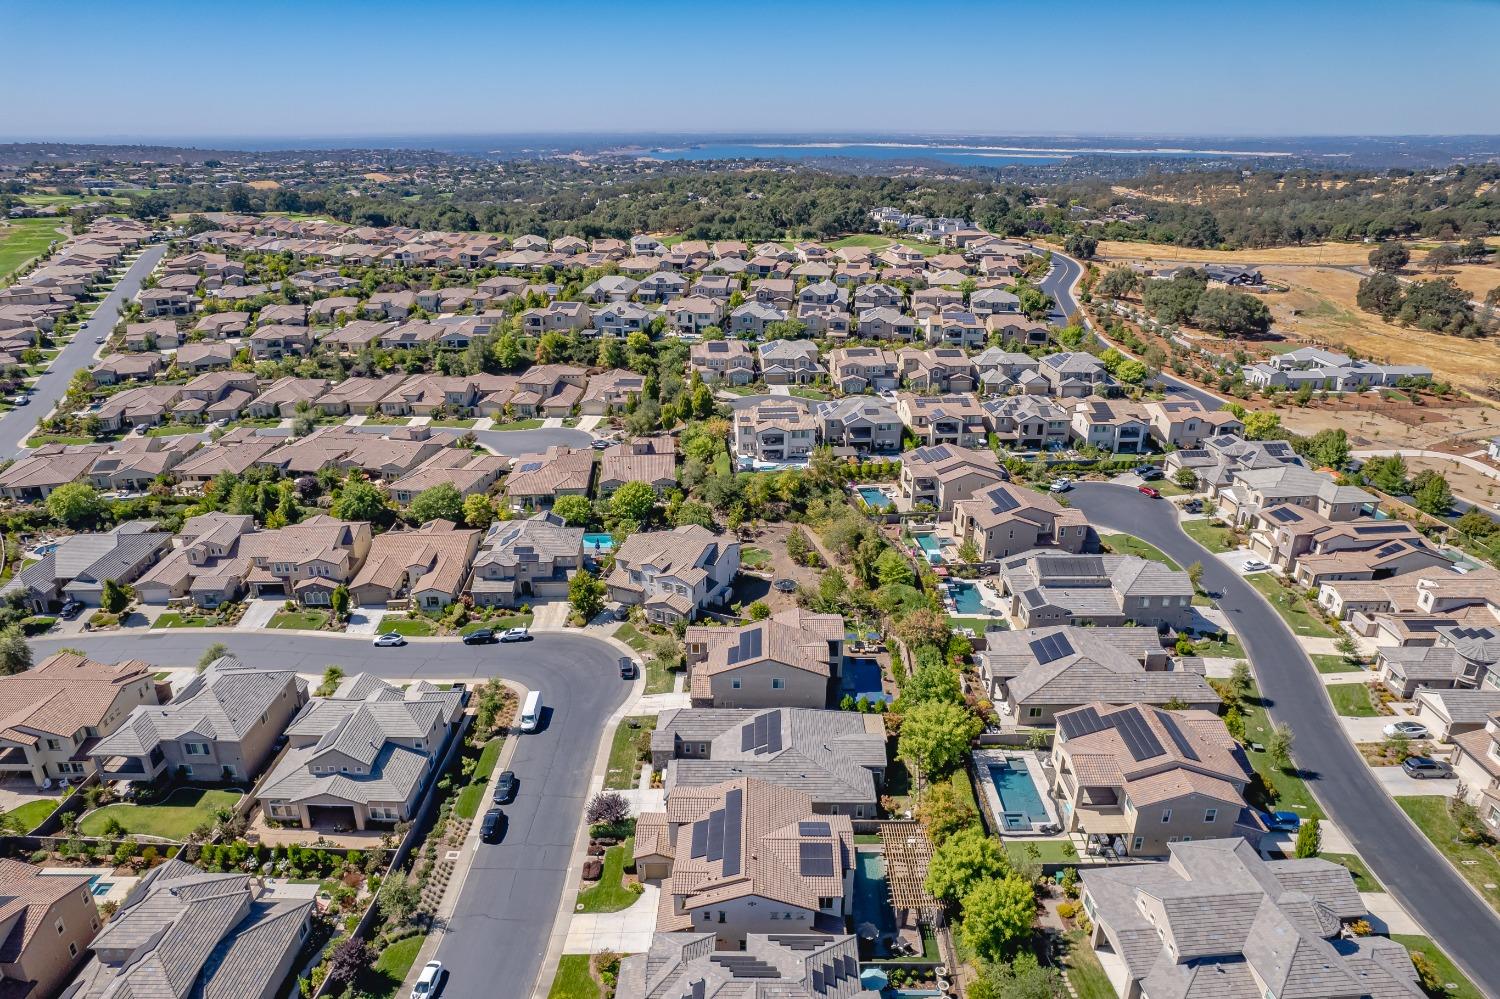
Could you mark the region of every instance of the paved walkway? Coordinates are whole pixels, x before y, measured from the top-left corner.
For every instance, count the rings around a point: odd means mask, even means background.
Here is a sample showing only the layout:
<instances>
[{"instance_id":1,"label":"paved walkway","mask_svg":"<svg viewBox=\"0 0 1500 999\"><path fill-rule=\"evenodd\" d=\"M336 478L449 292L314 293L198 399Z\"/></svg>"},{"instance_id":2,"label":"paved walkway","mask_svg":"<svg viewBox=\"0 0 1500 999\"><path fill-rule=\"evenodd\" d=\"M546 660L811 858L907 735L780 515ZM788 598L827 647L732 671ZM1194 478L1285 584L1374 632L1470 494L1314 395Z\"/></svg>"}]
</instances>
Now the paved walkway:
<instances>
[{"instance_id":1,"label":"paved walkway","mask_svg":"<svg viewBox=\"0 0 1500 999\"><path fill-rule=\"evenodd\" d=\"M565 601L556 600L533 605L533 630L560 630L565 626L570 605Z\"/></svg>"},{"instance_id":2,"label":"paved walkway","mask_svg":"<svg viewBox=\"0 0 1500 999\"><path fill-rule=\"evenodd\" d=\"M547 429L558 429L563 427L563 418L545 418L542 423L542 428Z\"/></svg>"},{"instance_id":3,"label":"paved walkway","mask_svg":"<svg viewBox=\"0 0 1500 999\"><path fill-rule=\"evenodd\" d=\"M239 622L234 627L234 631L247 631L264 629L271 619L283 607L284 601L268 599L252 599L247 602L247 607Z\"/></svg>"},{"instance_id":4,"label":"paved walkway","mask_svg":"<svg viewBox=\"0 0 1500 999\"><path fill-rule=\"evenodd\" d=\"M351 608L349 620L345 630L349 634L372 636L377 633L379 623L383 620L386 613L386 608L379 606Z\"/></svg>"},{"instance_id":5,"label":"paved walkway","mask_svg":"<svg viewBox=\"0 0 1500 999\"><path fill-rule=\"evenodd\" d=\"M1393 934L1426 935L1425 930L1410 916L1393 896L1384 892L1363 892L1359 894L1368 912L1368 921L1375 932L1379 934Z\"/></svg>"},{"instance_id":6,"label":"paved walkway","mask_svg":"<svg viewBox=\"0 0 1500 999\"><path fill-rule=\"evenodd\" d=\"M578 429L591 432L597 428L604 420L604 416L595 415L582 417L578 425Z\"/></svg>"},{"instance_id":7,"label":"paved walkway","mask_svg":"<svg viewBox=\"0 0 1500 999\"><path fill-rule=\"evenodd\" d=\"M575 914L571 919L562 949L565 954L593 954L607 949L619 954L643 953L649 949L656 922L656 911L661 890L657 885L645 882L645 891L629 908L615 913Z\"/></svg>"}]
</instances>

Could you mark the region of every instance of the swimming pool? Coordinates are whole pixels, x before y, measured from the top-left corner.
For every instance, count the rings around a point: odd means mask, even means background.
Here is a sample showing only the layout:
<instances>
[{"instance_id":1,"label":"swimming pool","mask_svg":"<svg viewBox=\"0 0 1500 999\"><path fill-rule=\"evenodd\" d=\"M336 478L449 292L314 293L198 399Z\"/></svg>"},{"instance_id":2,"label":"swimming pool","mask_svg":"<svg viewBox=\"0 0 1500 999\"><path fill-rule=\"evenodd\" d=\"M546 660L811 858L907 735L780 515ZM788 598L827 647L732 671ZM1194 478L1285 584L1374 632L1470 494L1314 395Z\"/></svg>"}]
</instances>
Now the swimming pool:
<instances>
[{"instance_id":1,"label":"swimming pool","mask_svg":"<svg viewBox=\"0 0 1500 999\"><path fill-rule=\"evenodd\" d=\"M984 614L989 613L988 608L983 604L978 586L972 582L962 581L955 581L949 584L949 592L953 599L955 607L958 613L967 615Z\"/></svg>"},{"instance_id":2,"label":"swimming pool","mask_svg":"<svg viewBox=\"0 0 1500 999\"><path fill-rule=\"evenodd\" d=\"M865 504L873 509L882 510L889 508L893 501L881 488L872 486L861 486L855 490Z\"/></svg>"},{"instance_id":3,"label":"swimming pool","mask_svg":"<svg viewBox=\"0 0 1500 999\"><path fill-rule=\"evenodd\" d=\"M613 545L612 536L608 534L592 533L587 533L583 535L583 548L595 551L607 551L612 549Z\"/></svg>"},{"instance_id":4,"label":"swimming pool","mask_svg":"<svg viewBox=\"0 0 1500 999\"><path fill-rule=\"evenodd\" d=\"M935 534L923 534L914 536L915 542L927 557L930 563L936 564L942 562L941 550L942 546L941 541Z\"/></svg>"},{"instance_id":5,"label":"swimming pool","mask_svg":"<svg viewBox=\"0 0 1500 999\"><path fill-rule=\"evenodd\" d=\"M102 875L93 875L88 882L91 891L93 895L100 897L107 895L114 889L114 883L101 880Z\"/></svg>"},{"instance_id":6,"label":"swimming pool","mask_svg":"<svg viewBox=\"0 0 1500 999\"><path fill-rule=\"evenodd\" d=\"M862 696L868 701L884 700L889 703L892 697L883 691L881 666L877 660L868 658L850 658L845 662L840 681L840 699L846 695L853 697L856 701Z\"/></svg>"},{"instance_id":7,"label":"swimming pool","mask_svg":"<svg viewBox=\"0 0 1500 999\"><path fill-rule=\"evenodd\" d=\"M1051 820L1039 791L1024 762L1012 758L988 763L987 767L1003 811L1003 821L1007 829L1030 829L1033 823L1045 823Z\"/></svg>"},{"instance_id":8,"label":"swimming pool","mask_svg":"<svg viewBox=\"0 0 1500 999\"><path fill-rule=\"evenodd\" d=\"M866 850L857 851L852 906L853 923L856 928L867 922L875 925L882 935L893 934L897 931L894 912L890 904L886 865L882 853Z\"/></svg>"}]
</instances>

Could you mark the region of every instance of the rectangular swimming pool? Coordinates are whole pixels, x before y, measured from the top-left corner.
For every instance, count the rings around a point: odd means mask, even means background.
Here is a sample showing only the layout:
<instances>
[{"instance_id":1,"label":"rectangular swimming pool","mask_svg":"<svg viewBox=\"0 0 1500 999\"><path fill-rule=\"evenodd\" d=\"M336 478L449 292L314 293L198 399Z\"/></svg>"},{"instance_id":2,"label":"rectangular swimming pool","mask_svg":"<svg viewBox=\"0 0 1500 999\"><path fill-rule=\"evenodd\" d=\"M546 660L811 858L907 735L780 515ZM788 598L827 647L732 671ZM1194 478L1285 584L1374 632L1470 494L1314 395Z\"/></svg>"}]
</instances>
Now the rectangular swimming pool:
<instances>
[{"instance_id":1,"label":"rectangular swimming pool","mask_svg":"<svg viewBox=\"0 0 1500 999\"><path fill-rule=\"evenodd\" d=\"M1003 810L1002 820L1008 828L1031 828L1031 823L1047 823L1050 818L1039 791L1023 761L1008 759L987 764L988 770Z\"/></svg>"},{"instance_id":2,"label":"rectangular swimming pool","mask_svg":"<svg viewBox=\"0 0 1500 999\"><path fill-rule=\"evenodd\" d=\"M980 592L977 584L965 581L956 581L950 584L949 589L958 613L966 615L984 614L989 613L981 598Z\"/></svg>"},{"instance_id":3,"label":"rectangular swimming pool","mask_svg":"<svg viewBox=\"0 0 1500 999\"><path fill-rule=\"evenodd\" d=\"M587 533L583 537L583 545L585 549L597 552L611 550L613 546L613 540L611 534Z\"/></svg>"},{"instance_id":4,"label":"rectangular swimming pool","mask_svg":"<svg viewBox=\"0 0 1500 999\"><path fill-rule=\"evenodd\" d=\"M940 540L936 535L930 534L914 535L915 542L927 557L930 563L936 564L942 562Z\"/></svg>"},{"instance_id":5,"label":"rectangular swimming pool","mask_svg":"<svg viewBox=\"0 0 1500 999\"><path fill-rule=\"evenodd\" d=\"M846 660L840 680L840 700L845 695L853 697L856 701L863 696L869 703L878 700L891 701L891 696L883 691L882 670L878 660L867 658L851 658Z\"/></svg>"},{"instance_id":6,"label":"rectangular swimming pool","mask_svg":"<svg viewBox=\"0 0 1500 999\"><path fill-rule=\"evenodd\" d=\"M883 510L892 506L892 500L881 488L872 486L859 486L856 491L866 505L873 509Z\"/></svg>"}]
</instances>

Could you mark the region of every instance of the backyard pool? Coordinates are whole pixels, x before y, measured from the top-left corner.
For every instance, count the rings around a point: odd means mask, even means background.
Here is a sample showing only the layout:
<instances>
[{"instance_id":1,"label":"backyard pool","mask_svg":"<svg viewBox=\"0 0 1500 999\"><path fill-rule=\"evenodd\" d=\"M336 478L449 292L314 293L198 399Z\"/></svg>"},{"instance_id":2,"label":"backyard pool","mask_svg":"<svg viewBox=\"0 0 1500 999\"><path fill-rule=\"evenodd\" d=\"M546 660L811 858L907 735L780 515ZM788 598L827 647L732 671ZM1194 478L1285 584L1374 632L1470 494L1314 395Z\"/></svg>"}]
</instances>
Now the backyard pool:
<instances>
[{"instance_id":1,"label":"backyard pool","mask_svg":"<svg viewBox=\"0 0 1500 999\"><path fill-rule=\"evenodd\" d=\"M89 886L93 895L102 897L109 894L114 889L114 883L101 880L102 875L93 875L89 881Z\"/></svg>"},{"instance_id":2,"label":"backyard pool","mask_svg":"<svg viewBox=\"0 0 1500 999\"><path fill-rule=\"evenodd\" d=\"M857 854L852 907L853 925L858 927L865 923L872 923L883 936L897 933L895 915L890 903L885 861L882 853L868 850L859 850Z\"/></svg>"},{"instance_id":3,"label":"backyard pool","mask_svg":"<svg viewBox=\"0 0 1500 999\"><path fill-rule=\"evenodd\" d=\"M613 540L610 534L587 533L583 535L584 549L596 552L609 551L613 546Z\"/></svg>"},{"instance_id":4,"label":"backyard pool","mask_svg":"<svg viewBox=\"0 0 1500 999\"><path fill-rule=\"evenodd\" d=\"M1034 823L1046 823L1050 821L1050 816L1039 791L1024 761L1011 758L989 762L987 768L1001 805L1003 823L1007 829L1020 830L1030 830Z\"/></svg>"},{"instance_id":5,"label":"backyard pool","mask_svg":"<svg viewBox=\"0 0 1500 999\"><path fill-rule=\"evenodd\" d=\"M955 581L949 584L949 592L952 597L956 611L960 614L967 615L982 615L990 612L982 601L978 585L967 581Z\"/></svg>"},{"instance_id":6,"label":"backyard pool","mask_svg":"<svg viewBox=\"0 0 1500 999\"><path fill-rule=\"evenodd\" d=\"M883 489L873 486L861 486L855 490L866 505L873 509L882 510L889 508L893 502Z\"/></svg>"},{"instance_id":7,"label":"backyard pool","mask_svg":"<svg viewBox=\"0 0 1500 999\"><path fill-rule=\"evenodd\" d=\"M941 554L942 542L935 534L923 534L914 536L915 542L924 553L931 564L938 564L943 560Z\"/></svg>"},{"instance_id":8,"label":"backyard pool","mask_svg":"<svg viewBox=\"0 0 1500 999\"><path fill-rule=\"evenodd\" d=\"M891 698L883 689L881 666L877 660L869 658L851 658L846 661L841 677L839 695L841 701L844 695L852 697L857 701L861 696L869 702L883 700L889 703Z\"/></svg>"}]
</instances>

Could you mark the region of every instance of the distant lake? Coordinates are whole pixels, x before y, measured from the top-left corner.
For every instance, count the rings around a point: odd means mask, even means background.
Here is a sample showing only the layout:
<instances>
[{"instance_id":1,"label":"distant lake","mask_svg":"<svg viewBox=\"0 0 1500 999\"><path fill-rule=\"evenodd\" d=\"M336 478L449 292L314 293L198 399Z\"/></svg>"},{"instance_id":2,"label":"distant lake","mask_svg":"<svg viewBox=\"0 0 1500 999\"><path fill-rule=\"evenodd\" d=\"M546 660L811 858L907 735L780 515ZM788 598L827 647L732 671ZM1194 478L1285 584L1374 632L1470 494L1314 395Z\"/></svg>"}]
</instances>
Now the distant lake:
<instances>
[{"instance_id":1,"label":"distant lake","mask_svg":"<svg viewBox=\"0 0 1500 999\"><path fill-rule=\"evenodd\" d=\"M767 143L706 144L655 148L639 155L660 160L799 159L842 157L870 160L898 160L931 159L962 165L988 166L1052 164L1079 155L1166 156L1265 155L1257 152L1210 149L1116 148L1031 148L973 145L910 143Z\"/></svg>"}]
</instances>

